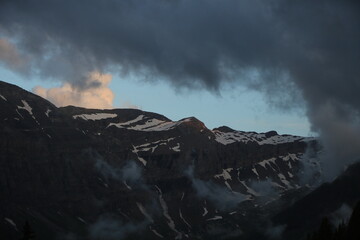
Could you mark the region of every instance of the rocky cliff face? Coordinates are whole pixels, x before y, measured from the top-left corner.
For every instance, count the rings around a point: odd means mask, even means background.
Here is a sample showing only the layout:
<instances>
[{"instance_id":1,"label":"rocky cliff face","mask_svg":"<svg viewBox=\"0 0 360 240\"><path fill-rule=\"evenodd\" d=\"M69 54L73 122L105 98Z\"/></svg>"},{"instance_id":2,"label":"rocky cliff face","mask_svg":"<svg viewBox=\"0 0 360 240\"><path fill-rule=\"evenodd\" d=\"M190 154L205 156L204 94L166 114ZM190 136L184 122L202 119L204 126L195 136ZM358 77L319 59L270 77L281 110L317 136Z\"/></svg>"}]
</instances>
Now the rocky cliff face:
<instances>
[{"instance_id":1,"label":"rocky cliff face","mask_svg":"<svg viewBox=\"0 0 360 240\"><path fill-rule=\"evenodd\" d=\"M305 154L308 148L318 150L316 139L287 135L279 135L275 132L261 133L236 131L227 127L210 130L201 121L192 117L174 121L158 114L131 109L98 110L73 107L57 108L50 102L10 84L0 82L0 221L0 235L7 239L18 239L25 220L30 222L39 239L140 239L198 239L209 239L230 238L241 235L245 238L261 236L267 232L258 230L272 226L266 219L280 208L307 191L306 183L301 178L302 165L306 164L317 171L319 164Z\"/></svg>"}]
</instances>

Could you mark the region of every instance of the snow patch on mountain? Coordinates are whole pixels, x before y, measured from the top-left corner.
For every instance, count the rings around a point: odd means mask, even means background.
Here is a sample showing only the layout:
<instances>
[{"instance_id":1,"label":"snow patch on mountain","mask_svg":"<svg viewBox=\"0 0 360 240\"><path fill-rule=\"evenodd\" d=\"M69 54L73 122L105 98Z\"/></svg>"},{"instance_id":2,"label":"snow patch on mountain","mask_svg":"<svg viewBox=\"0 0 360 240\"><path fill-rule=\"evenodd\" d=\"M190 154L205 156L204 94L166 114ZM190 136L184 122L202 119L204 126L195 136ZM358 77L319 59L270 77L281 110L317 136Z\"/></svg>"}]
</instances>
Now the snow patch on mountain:
<instances>
[{"instance_id":1,"label":"snow patch on mountain","mask_svg":"<svg viewBox=\"0 0 360 240\"><path fill-rule=\"evenodd\" d=\"M287 162L286 164L290 171L293 167L291 162L300 161L300 156L296 156L298 155L293 153L288 153L290 154L284 156L280 156L276 158L273 157L273 158L263 160L263 161L257 163L256 165L259 165L266 169L271 169L276 172L279 171L280 171L278 164L277 166L277 161L280 161ZM292 175L291 172L290 174Z\"/></svg>"},{"instance_id":2,"label":"snow patch on mountain","mask_svg":"<svg viewBox=\"0 0 360 240\"><path fill-rule=\"evenodd\" d=\"M176 138L170 138L168 139L164 139L153 142L143 144L135 146L134 144L133 146L134 150L133 151L134 153L143 152L147 152L151 150L151 154L152 152L153 154L157 147L158 147L162 145L168 145L169 142L175 139ZM175 152L178 149L176 148L181 146L175 146L177 147L172 148ZM175 151L174 149L174 148L176 149Z\"/></svg>"},{"instance_id":3,"label":"snow patch on mountain","mask_svg":"<svg viewBox=\"0 0 360 240\"><path fill-rule=\"evenodd\" d=\"M138 160L145 166L146 166L147 162L144 158L138 156Z\"/></svg>"},{"instance_id":4,"label":"snow patch on mountain","mask_svg":"<svg viewBox=\"0 0 360 240\"><path fill-rule=\"evenodd\" d=\"M179 215L181 220L191 229L191 225L185 220L182 214L182 212L180 208L179 211Z\"/></svg>"},{"instance_id":5,"label":"snow patch on mountain","mask_svg":"<svg viewBox=\"0 0 360 240\"><path fill-rule=\"evenodd\" d=\"M268 164L268 166L269 166L274 170L275 170L271 164L271 163L276 164L275 162L276 158L269 158L271 159L267 159L262 161L258 163L256 163L266 169Z\"/></svg>"},{"instance_id":6,"label":"snow patch on mountain","mask_svg":"<svg viewBox=\"0 0 360 240\"><path fill-rule=\"evenodd\" d=\"M168 122L156 119L149 119L143 124L127 128L131 130L142 131L167 131L174 128L174 127L178 125L178 123L176 122Z\"/></svg>"},{"instance_id":7,"label":"snow patch on mountain","mask_svg":"<svg viewBox=\"0 0 360 240\"><path fill-rule=\"evenodd\" d=\"M293 188L290 183L283 174L279 173L278 176L280 180L287 188L287 189L291 189Z\"/></svg>"},{"instance_id":8,"label":"snow patch on mountain","mask_svg":"<svg viewBox=\"0 0 360 240\"><path fill-rule=\"evenodd\" d=\"M14 227L17 232L18 230L17 225L15 223L12 219L8 218L4 218L4 220Z\"/></svg>"},{"instance_id":9,"label":"snow patch on mountain","mask_svg":"<svg viewBox=\"0 0 360 240\"><path fill-rule=\"evenodd\" d=\"M174 147L172 148L171 149L176 152L180 152L181 151L180 147L180 143L176 143L178 144Z\"/></svg>"},{"instance_id":10,"label":"snow patch on mountain","mask_svg":"<svg viewBox=\"0 0 360 240\"><path fill-rule=\"evenodd\" d=\"M111 118L115 118L119 115L116 114L108 113L95 113L91 114L87 114L75 115L73 117L74 119L93 120L91 121L107 119Z\"/></svg>"},{"instance_id":11,"label":"snow patch on mountain","mask_svg":"<svg viewBox=\"0 0 360 240\"><path fill-rule=\"evenodd\" d=\"M299 158L295 155L297 154L293 154L291 153L286 156L285 156L281 158L285 161L293 160L297 160Z\"/></svg>"},{"instance_id":12,"label":"snow patch on mountain","mask_svg":"<svg viewBox=\"0 0 360 240\"><path fill-rule=\"evenodd\" d=\"M222 173L215 175L214 178L223 178L225 180L232 180L231 177L230 172L234 169L232 168L226 168L228 169L223 169Z\"/></svg>"},{"instance_id":13,"label":"snow patch on mountain","mask_svg":"<svg viewBox=\"0 0 360 240\"><path fill-rule=\"evenodd\" d=\"M138 155L138 152L141 150L138 150L136 146L133 146L133 150L132 151L137 157L140 162L145 166L146 166L147 162L146 160Z\"/></svg>"},{"instance_id":14,"label":"snow patch on mountain","mask_svg":"<svg viewBox=\"0 0 360 240\"><path fill-rule=\"evenodd\" d=\"M287 143L291 143L297 141L310 141L315 139L313 138L306 138L298 136L286 135L275 135L269 136L267 137L265 133L245 132L241 131L237 131L223 132L219 130L212 130L215 135L215 140L220 143L224 145L233 144L231 143L240 142L245 143L254 142L260 145L270 144L273 145Z\"/></svg>"},{"instance_id":15,"label":"snow patch on mountain","mask_svg":"<svg viewBox=\"0 0 360 240\"><path fill-rule=\"evenodd\" d=\"M212 218L207 219L207 221L212 221L224 219L223 218L222 216L215 216Z\"/></svg>"},{"instance_id":16,"label":"snow patch on mountain","mask_svg":"<svg viewBox=\"0 0 360 240\"><path fill-rule=\"evenodd\" d=\"M135 123L144 119L144 115L139 115L139 116L132 120L126 122L118 123L111 123L106 127L114 126L118 128L126 128L130 126L131 124Z\"/></svg>"},{"instance_id":17,"label":"snow patch on mountain","mask_svg":"<svg viewBox=\"0 0 360 240\"><path fill-rule=\"evenodd\" d=\"M83 218L79 217L77 217L78 220L85 224L87 224L87 223Z\"/></svg>"},{"instance_id":18,"label":"snow patch on mountain","mask_svg":"<svg viewBox=\"0 0 360 240\"><path fill-rule=\"evenodd\" d=\"M49 117L49 113L52 111L49 109L47 109L45 113L46 116Z\"/></svg>"},{"instance_id":19,"label":"snow patch on mountain","mask_svg":"<svg viewBox=\"0 0 360 240\"><path fill-rule=\"evenodd\" d=\"M0 94L0 99L1 97L4 101L8 101L7 100L4 96Z\"/></svg>"},{"instance_id":20,"label":"snow patch on mountain","mask_svg":"<svg viewBox=\"0 0 360 240\"><path fill-rule=\"evenodd\" d=\"M253 170L252 171L257 177L259 180L259 175L255 167L251 169Z\"/></svg>"},{"instance_id":21,"label":"snow patch on mountain","mask_svg":"<svg viewBox=\"0 0 360 240\"><path fill-rule=\"evenodd\" d=\"M204 214L203 212L202 216L206 216L208 213L208 211L206 207L203 207L204 211Z\"/></svg>"},{"instance_id":22,"label":"snow patch on mountain","mask_svg":"<svg viewBox=\"0 0 360 240\"><path fill-rule=\"evenodd\" d=\"M146 218L147 219L151 222L153 223L154 221L152 217L148 213L142 204L138 202L135 203L137 204L139 211L140 209L140 211Z\"/></svg>"},{"instance_id":23,"label":"snow patch on mountain","mask_svg":"<svg viewBox=\"0 0 360 240\"><path fill-rule=\"evenodd\" d=\"M18 109L22 109L26 110L29 114L33 116L32 109L28 103L24 100L21 100L21 102L22 102L24 106L17 106Z\"/></svg>"},{"instance_id":24,"label":"snow patch on mountain","mask_svg":"<svg viewBox=\"0 0 360 240\"><path fill-rule=\"evenodd\" d=\"M123 181L124 185L128 188L126 189L132 190L132 188L128 185L126 181Z\"/></svg>"},{"instance_id":25,"label":"snow patch on mountain","mask_svg":"<svg viewBox=\"0 0 360 240\"><path fill-rule=\"evenodd\" d=\"M230 172L234 169L232 168L226 168L228 169L223 169L222 173L220 174L215 175L214 177L217 178L222 178L226 181L227 180L232 180L232 178L230 174Z\"/></svg>"},{"instance_id":26,"label":"snow patch on mountain","mask_svg":"<svg viewBox=\"0 0 360 240\"><path fill-rule=\"evenodd\" d=\"M245 181L240 181L245 188L246 188L247 192L248 193L254 196L261 196L259 194L247 185Z\"/></svg>"},{"instance_id":27,"label":"snow patch on mountain","mask_svg":"<svg viewBox=\"0 0 360 240\"><path fill-rule=\"evenodd\" d=\"M164 236L159 233L154 229L150 226L150 230L157 236L161 238L164 238Z\"/></svg>"},{"instance_id":28,"label":"snow patch on mountain","mask_svg":"<svg viewBox=\"0 0 360 240\"><path fill-rule=\"evenodd\" d=\"M182 239L182 233L177 230L175 224L174 220L173 220L169 214L168 209L168 207L163 197L161 189L157 186L155 185L156 189L157 188L159 195L159 201L161 206L163 210L163 215L167 220L168 225L170 229L174 231L177 235L175 239Z\"/></svg>"},{"instance_id":29,"label":"snow patch on mountain","mask_svg":"<svg viewBox=\"0 0 360 240\"><path fill-rule=\"evenodd\" d=\"M36 118L35 117L32 111L32 109L30 105L24 100L21 100L21 102L22 102L24 106L17 106L18 109L22 109L28 112L30 115L35 121L38 125L40 125ZM22 116L19 112L18 113Z\"/></svg>"},{"instance_id":30,"label":"snow patch on mountain","mask_svg":"<svg viewBox=\"0 0 360 240\"><path fill-rule=\"evenodd\" d=\"M185 122L188 122L192 120L189 118L178 121L167 121L161 120L154 118L148 118L143 115L139 115L139 116L132 120L126 122L116 123L111 123L106 127L116 126L114 127L121 128L125 128L129 130L142 131L149 131L147 132L156 131L167 131L173 129L177 126Z\"/></svg>"}]
</instances>

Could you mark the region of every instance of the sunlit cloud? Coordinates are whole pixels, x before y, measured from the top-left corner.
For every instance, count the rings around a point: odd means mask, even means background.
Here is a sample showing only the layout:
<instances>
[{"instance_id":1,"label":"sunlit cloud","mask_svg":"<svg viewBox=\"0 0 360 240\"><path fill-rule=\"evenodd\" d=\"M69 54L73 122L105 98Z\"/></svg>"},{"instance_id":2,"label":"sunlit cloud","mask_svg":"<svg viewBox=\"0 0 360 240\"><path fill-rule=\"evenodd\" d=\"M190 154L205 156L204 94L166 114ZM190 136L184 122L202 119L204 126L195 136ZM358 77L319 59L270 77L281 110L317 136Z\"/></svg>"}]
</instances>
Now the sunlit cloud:
<instances>
[{"instance_id":1,"label":"sunlit cloud","mask_svg":"<svg viewBox=\"0 0 360 240\"><path fill-rule=\"evenodd\" d=\"M76 106L88 108L104 109L108 109L113 108L114 92L108 87L112 79L112 74L102 74L98 72L91 72L88 76L86 80L86 84L88 87L84 88L80 88L75 86L70 83L64 83L61 87L49 88L49 89L38 86L33 89L33 92L42 97L48 100L54 104L59 107L71 105Z\"/></svg>"}]
</instances>

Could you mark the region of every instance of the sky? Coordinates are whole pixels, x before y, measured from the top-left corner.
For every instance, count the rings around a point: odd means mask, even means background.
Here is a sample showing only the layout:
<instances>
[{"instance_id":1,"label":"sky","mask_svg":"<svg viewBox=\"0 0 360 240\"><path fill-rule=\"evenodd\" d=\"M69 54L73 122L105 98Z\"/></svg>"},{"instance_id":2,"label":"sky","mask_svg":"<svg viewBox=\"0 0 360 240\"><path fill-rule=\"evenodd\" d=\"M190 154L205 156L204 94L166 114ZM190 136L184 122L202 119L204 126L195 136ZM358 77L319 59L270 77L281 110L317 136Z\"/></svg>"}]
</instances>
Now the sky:
<instances>
[{"instance_id":1,"label":"sky","mask_svg":"<svg viewBox=\"0 0 360 240\"><path fill-rule=\"evenodd\" d=\"M356 0L226 0L222 1L212 0L110 0L106 1L90 0L67 1L53 0L5 0L0 2L0 50L1 74L5 81L16 83L48 99L57 105L76 104L87 107L111 108L116 107L134 107L163 114L174 120L190 116L196 116L210 128L226 125L239 130L267 131L274 130L284 133L318 136L328 154L325 158L330 171L338 170L360 158L360 13L360 2Z\"/></svg>"}]
</instances>

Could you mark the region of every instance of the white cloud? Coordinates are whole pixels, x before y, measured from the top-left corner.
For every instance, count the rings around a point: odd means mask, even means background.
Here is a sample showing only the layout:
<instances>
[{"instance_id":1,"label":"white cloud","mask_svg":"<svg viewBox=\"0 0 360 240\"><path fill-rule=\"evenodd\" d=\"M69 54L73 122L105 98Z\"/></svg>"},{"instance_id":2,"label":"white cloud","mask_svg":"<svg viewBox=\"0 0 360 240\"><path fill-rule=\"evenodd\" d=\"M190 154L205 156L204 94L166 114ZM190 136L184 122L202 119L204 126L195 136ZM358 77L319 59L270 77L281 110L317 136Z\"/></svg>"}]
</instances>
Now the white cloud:
<instances>
[{"instance_id":1,"label":"white cloud","mask_svg":"<svg viewBox=\"0 0 360 240\"><path fill-rule=\"evenodd\" d=\"M86 81L86 85L90 87L84 89L78 88L69 83L65 83L60 87L47 89L40 86L34 87L33 92L42 97L47 99L58 107L71 105L88 108L104 109L108 109L113 108L114 93L112 91L109 87L109 85L112 79L112 74L102 74L98 72L90 72Z\"/></svg>"}]
</instances>

